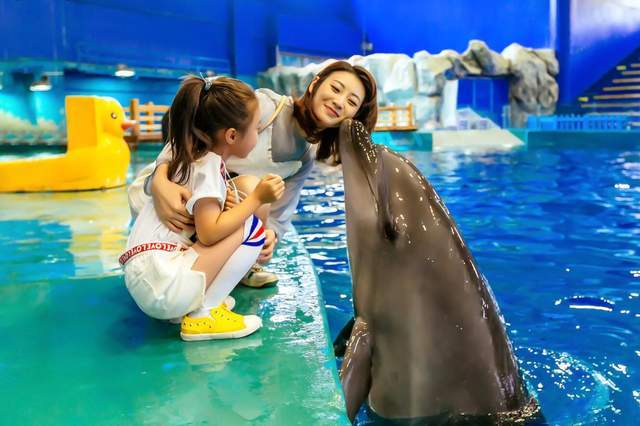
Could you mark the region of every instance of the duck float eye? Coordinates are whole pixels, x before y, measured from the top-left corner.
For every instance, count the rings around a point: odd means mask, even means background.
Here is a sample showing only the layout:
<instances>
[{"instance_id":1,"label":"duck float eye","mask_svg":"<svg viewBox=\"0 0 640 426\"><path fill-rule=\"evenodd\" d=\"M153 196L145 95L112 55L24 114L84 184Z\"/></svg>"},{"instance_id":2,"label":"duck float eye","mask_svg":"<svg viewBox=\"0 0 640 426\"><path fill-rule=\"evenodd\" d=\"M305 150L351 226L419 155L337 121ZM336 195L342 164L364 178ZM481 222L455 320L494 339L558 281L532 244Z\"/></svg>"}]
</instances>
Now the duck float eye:
<instances>
[{"instance_id":1,"label":"duck float eye","mask_svg":"<svg viewBox=\"0 0 640 426\"><path fill-rule=\"evenodd\" d=\"M114 112L111 113L111 118L116 119L117 119L117 114Z\"/></svg>"}]
</instances>

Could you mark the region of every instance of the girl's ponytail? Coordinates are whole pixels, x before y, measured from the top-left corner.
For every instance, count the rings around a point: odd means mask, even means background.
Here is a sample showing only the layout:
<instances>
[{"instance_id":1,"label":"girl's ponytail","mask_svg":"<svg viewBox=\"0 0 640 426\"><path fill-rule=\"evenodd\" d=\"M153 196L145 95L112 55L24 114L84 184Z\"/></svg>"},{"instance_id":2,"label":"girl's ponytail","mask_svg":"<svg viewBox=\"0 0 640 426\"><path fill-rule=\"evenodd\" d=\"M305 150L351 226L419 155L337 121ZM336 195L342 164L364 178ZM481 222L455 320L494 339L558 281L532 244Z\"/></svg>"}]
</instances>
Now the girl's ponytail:
<instances>
[{"instance_id":1,"label":"girl's ponytail","mask_svg":"<svg viewBox=\"0 0 640 426\"><path fill-rule=\"evenodd\" d=\"M210 152L215 144L214 135L219 129L234 128L241 132L245 130L250 122L257 105L257 100L251 88L239 80L223 77L213 79L188 76L183 82L170 107L169 128L168 140L171 145L172 159L169 163L168 177L177 183L184 184L188 181L190 174L190 164Z\"/></svg>"}]
</instances>

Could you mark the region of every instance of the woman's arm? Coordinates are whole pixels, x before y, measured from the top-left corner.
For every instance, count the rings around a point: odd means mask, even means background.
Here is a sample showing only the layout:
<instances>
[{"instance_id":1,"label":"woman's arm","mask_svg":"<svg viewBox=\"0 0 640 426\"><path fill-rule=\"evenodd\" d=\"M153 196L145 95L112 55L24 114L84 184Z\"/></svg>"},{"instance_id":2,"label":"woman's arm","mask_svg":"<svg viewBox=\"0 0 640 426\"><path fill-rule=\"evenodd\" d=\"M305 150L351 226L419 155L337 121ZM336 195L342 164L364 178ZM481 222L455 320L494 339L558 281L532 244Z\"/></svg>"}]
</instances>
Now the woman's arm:
<instances>
[{"instance_id":1,"label":"woman's arm","mask_svg":"<svg viewBox=\"0 0 640 426\"><path fill-rule=\"evenodd\" d=\"M168 179L168 163L163 163L158 165L153 176L151 184L151 193L155 209L161 222L174 232L180 233L184 229L193 226L193 219L186 209L185 204L192 194L188 189L175 183Z\"/></svg>"},{"instance_id":2,"label":"woman's arm","mask_svg":"<svg viewBox=\"0 0 640 426\"><path fill-rule=\"evenodd\" d=\"M143 168L136 177L133 182L127 186L128 201L132 218L135 220L144 206L150 199L150 194L145 192L145 184L148 177L151 176L156 167L155 162L152 162Z\"/></svg>"},{"instance_id":3,"label":"woman's arm","mask_svg":"<svg viewBox=\"0 0 640 426\"><path fill-rule=\"evenodd\" d=\"M284 182L279 176L270 174L262 179L253 192L235 207L221 213L220 203L215 198L204 198L197 200L193 209L195 220L196 233L200 242L204 245L212 245L224 239L244 224L246 220L262 205L275 201L281 197L284 190Z\"/></svg>"},{"instance_id":4,"label":"woman's arm","mask_svg":"<svg viewBox=\"0 0 640 426\"><path fill-rule=\"evenodd\" d=\"M273 229L278 235L283 236L291 227L291 219L295 212L300 198L301 191L304 185L306 179L313 169L314 163L313 158L303 162L303 165L296 173L285 180L285 192L279 200L271 205L268 223L267 222L266 227Z\"/></svg>"}]
</instances>

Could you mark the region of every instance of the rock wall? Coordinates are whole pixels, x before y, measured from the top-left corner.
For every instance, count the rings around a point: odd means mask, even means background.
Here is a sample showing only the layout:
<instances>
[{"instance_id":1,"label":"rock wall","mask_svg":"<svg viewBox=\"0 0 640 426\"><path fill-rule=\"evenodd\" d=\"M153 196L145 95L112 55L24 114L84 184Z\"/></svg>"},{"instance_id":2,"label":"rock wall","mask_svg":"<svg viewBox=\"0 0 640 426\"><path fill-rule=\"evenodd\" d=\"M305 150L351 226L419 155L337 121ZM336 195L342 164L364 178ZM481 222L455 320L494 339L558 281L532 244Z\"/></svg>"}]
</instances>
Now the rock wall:
<instances>
[{"instance_id":1,"label":"rock wall","mask_svg":"<svg viewBox=\"0 0 640 426\"><path fill-rule=\"evenodd\" d=\"M378 53L366 56L355 55L348 59L351 64L363 66L372 73L378 84L378 101L381 106L414 104L417 127L425 129L455 127L455 116L451 119L451 107L455 111L457 96L457 80L468 77L504 77L510 79L509 97L512 127L522 127L526 122L527 114L553 114L558 98L558 85L555 78L558 73L558 63L552 49L529 49L515 43L509 46L500 53L491 50L482 40L472 40L463 54L452 50L445 50L435 55L423 50L418 52L411 57L404 54L386 54ZM282 66L273 67L259 75L258 82L261 87L268 87L279 93L300 96L317 73L334 60L329 60L319 64L310 64L302 68Z\"/></svg>"}]
</instances>

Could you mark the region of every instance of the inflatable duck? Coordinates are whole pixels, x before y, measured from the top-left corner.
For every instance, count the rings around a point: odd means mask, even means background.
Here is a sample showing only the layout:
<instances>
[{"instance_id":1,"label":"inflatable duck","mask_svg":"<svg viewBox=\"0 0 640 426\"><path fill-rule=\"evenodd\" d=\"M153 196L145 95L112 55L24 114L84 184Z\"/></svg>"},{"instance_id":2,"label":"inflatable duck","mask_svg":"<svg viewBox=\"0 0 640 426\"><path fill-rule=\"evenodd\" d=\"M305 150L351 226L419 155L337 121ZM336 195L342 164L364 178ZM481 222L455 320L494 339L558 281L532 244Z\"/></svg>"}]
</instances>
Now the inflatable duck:
<instances>
[{"instance_id":1,"label":"inflatable duck","mask_svg":"<svg viewBox=\"0 0 640 426\"><path fill-rule=\"evenodd\" d=\"M113 98L92 96L66 96L65 103L67 126L67 150L66 154L28 159L0 162L0 192L74 191L110 188L124 185L130 158L130 151L123 137L124 131L132 123L124 119L124 112L120 104Z\"/></svg>"}]
</instances>

